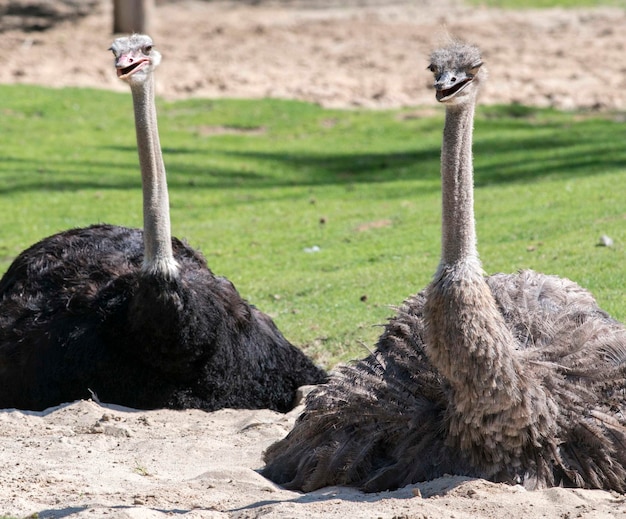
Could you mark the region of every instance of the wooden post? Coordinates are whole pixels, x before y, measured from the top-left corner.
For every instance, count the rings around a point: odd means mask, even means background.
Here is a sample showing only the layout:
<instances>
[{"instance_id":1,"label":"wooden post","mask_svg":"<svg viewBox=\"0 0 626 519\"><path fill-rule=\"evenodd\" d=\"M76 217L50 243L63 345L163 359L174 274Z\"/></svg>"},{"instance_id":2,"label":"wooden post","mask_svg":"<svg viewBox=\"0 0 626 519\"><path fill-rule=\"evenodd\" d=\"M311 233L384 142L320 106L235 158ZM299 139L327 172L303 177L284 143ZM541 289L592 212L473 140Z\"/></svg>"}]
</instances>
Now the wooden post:
<instances>
[{"instance_id":1,"label":"wooden post","mask_svg":"<svg viewBox=\"0 0 626 519\"><path fill-rule=\"evenodd\" d=\"M129 34L134 33L149 33L151 29L151 23L154 6L154 0L113 0L114 6L114 10L113 15L114 19L113 24L113 32Z\"/></svg>"}]
</instances>

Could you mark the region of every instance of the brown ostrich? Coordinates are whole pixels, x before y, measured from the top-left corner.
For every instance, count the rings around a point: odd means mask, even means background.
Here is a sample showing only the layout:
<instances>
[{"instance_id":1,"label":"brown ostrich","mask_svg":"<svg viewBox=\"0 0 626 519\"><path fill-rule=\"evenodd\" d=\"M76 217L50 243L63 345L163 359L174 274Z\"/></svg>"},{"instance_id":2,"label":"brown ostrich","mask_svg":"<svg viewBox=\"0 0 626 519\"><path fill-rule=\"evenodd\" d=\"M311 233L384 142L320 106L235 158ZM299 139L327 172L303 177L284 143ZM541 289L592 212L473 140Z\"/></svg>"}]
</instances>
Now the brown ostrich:
<instances>
[{"instance_id":1,"label":"brown ostrich","mask_svg":"<svg viewBox=\"0 0 626 519\"><path fill-rule=\"evenodd\" d=\"M472 135L476 96L487 75L478 47L457 42L432 53L429 69L434 73L436 97L446 108L441 161L443 215L441 260L433 280L425 290L407 299L380 338L376 350L369 357L340 369L308 396L306 408L287 437L266 450L264 475L287 488L309 491L328 485L352 485L367 491L381 491L450 474L484 478L498 482L521 483L529 489L557 485L626 491L626 328L598 307L591 294L570 280L526 270L516 274L484 276L476 247L473 199Z\"/></svg>"}]
</instances>

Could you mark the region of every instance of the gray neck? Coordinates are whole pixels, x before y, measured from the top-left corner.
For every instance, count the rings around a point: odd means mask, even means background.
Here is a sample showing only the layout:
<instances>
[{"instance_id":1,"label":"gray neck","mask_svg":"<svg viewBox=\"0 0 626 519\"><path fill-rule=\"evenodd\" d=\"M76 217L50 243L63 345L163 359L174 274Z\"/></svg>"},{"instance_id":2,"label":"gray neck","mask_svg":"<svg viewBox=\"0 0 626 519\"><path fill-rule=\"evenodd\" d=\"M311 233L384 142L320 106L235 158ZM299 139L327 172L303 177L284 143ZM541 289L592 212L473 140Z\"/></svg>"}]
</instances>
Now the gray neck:
<instances>
[{"instance_id":1,"label":"gray neck","mask_svg":"<svg viewBox=\"0 0 626 519\"><path fill-rule=\"evenodd\" d=\"M143 200L144 238L144 258L142 269L144 273L159 275L169 278L176 277L178 270L178 265L174 258L172 250L169 205L165 166L163 160L158 133L154 89L154 81L152 77L143 83L131 85L135 117L136 132L140 166L142 177Z\"/></svg>"},{"instance_id":2,"label":"gray neck","mask_svg":"<svg viewBox=\"0 0 626 519\"><path fill-rule=\"evenodd\" d=\"M449 428L451 441L463 450L477 453L477 459L497 460L501 450L503 424L509 424L506 441L517 456L532 435L528 430L549 421L549 400L540 386L532 386L525 378L522 366L515 352L516 340L506 323L484 278L477 252L473 205L473 188L472 143L474 103L460 105L447 107L442 152L442 186L443 220L442 256L438 271L428 289L424 311L426 352L432 363L450 384Z\"/></svg>"},{"instance_id":3,"label":"gray neck","mask_svg":"<svg viewBox=\"0 0 626 519\"><path fill-rule=\"evenodd\" d=\"M464 261L478 259L477 251L473 203L473 184L472 141L475 103L471 102L466 104L447 106L441 160L442 192L442 254L441 263L449 265Z\"/></svg>"}]
</instances>

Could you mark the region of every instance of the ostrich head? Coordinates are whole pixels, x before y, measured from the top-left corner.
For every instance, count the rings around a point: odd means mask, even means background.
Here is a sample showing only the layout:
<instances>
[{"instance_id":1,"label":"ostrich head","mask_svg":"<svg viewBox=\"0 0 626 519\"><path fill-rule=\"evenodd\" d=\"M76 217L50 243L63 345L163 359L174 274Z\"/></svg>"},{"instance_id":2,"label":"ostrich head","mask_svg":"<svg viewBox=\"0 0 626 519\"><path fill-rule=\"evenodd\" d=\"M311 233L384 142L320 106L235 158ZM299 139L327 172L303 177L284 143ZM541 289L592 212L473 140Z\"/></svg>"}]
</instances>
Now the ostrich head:
<instances>
[{"instance_id":1,"label":"ostrich head","mask_svg":"<svg viewBox=\"0 0 626 519\"><path fill-rule=\"evenodd\" d=\"M160 63L161 59L160 53L153 48L153 41L149 36L145 35L134 34L130 36L118 38L114 41L110 48L114 55L115 65L118 77L131 85L143 83Z\"/></svg>"},{"instance_id":2,"label":"ostrich head","mask_svg":"<svg viewBox=\"0 0 626 519\"><path fill-rule=\"evenodd\" d=\"M433 85L436 90L436 99L440 102L450 104L462 104L474 100L479 89L480 80L487 76L483 67L479 49L472 45L459 42L455 42L448 46L437 50L431 54L428 68L434 75L435 81Z\"/></svg>"}]
</instances>

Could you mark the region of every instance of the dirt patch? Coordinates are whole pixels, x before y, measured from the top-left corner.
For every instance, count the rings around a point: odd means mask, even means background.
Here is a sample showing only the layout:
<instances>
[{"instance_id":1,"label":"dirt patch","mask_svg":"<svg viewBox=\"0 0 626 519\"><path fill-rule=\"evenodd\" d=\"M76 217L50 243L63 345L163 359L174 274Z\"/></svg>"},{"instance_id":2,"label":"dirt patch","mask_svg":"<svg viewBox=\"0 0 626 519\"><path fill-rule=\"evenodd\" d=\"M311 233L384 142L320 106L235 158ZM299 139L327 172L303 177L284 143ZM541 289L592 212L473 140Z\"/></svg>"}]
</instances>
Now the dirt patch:
<instances>
[{"instance_id":1,"label":"dirt patch","mask_svg":"<svg viewBox=\"0 0 626 519\"><path fill-rule=\"evenodd\" d=\"M373 229L377 229L391 226L394 223L388 219L378 220L379 221L368 222L358 225L356 229L357 232L364 232Z\"/></svg>"},{"instance_id":2,"label":"dirt patch","mask_svg":"<svg viewBox=\"0 0 626 519\"><path fill-rule=\"evenodd\" d=\"M491 76L483 93L483 103L519 103L568 109L619 110L626 108L626 66L623 62L626 11L616 8L522 11L464 7L453 0L421 0L410 2L355 1L339 2L309 0L259 3L185 1L158 5L152 35L165 58L158 75L158 93L169 98L202 97L272 97L302 99L334 107L395 107L433 104L430 73L426 69L429 51L452 35L480 45ZM4 62L0 70L0 83L24 82L54 86L87 86L128 91L115 76L107 51L112 39L112 1L100 0L94 13L76 21L60 23L48 31L26 33L14 30L0 34L0 53Z\"/></svg>"},{"instance_id":3,"label":"dirt patch","mask_svg":"<svg viewBox=\"0 0 626 519\"><path fill-rule=\"evenodd\" d=\"M264 449L287 433L302 408L285 415L266 410L252 411L223 410L209 414L198 410L178 411L166 410L142 411L81 401L40 412L0 411L0 514L47 519L91 519L228 518L305 518L318 519L343 518L368 519L372 518L505 519L528 517L626 518L626 503L623 496L607 492L558 488L529 492L517 487L460 477L446 477L390 492L364 494L354 489L331 487L304 495L282 489L258 474Z\"/></svg>"},{"instance_id":4,"label":"dirt patch","mask_svg":"<svg viewBox=\"0 0 626 519\"><path fill-rule=\"evenodd\" d=\"M262 127L243 128L218 125L220 126L201 126L197 128L197 133L201 136L224 135L264 135L266 132L266 128Z\"/></svg>"}]
</instances>

